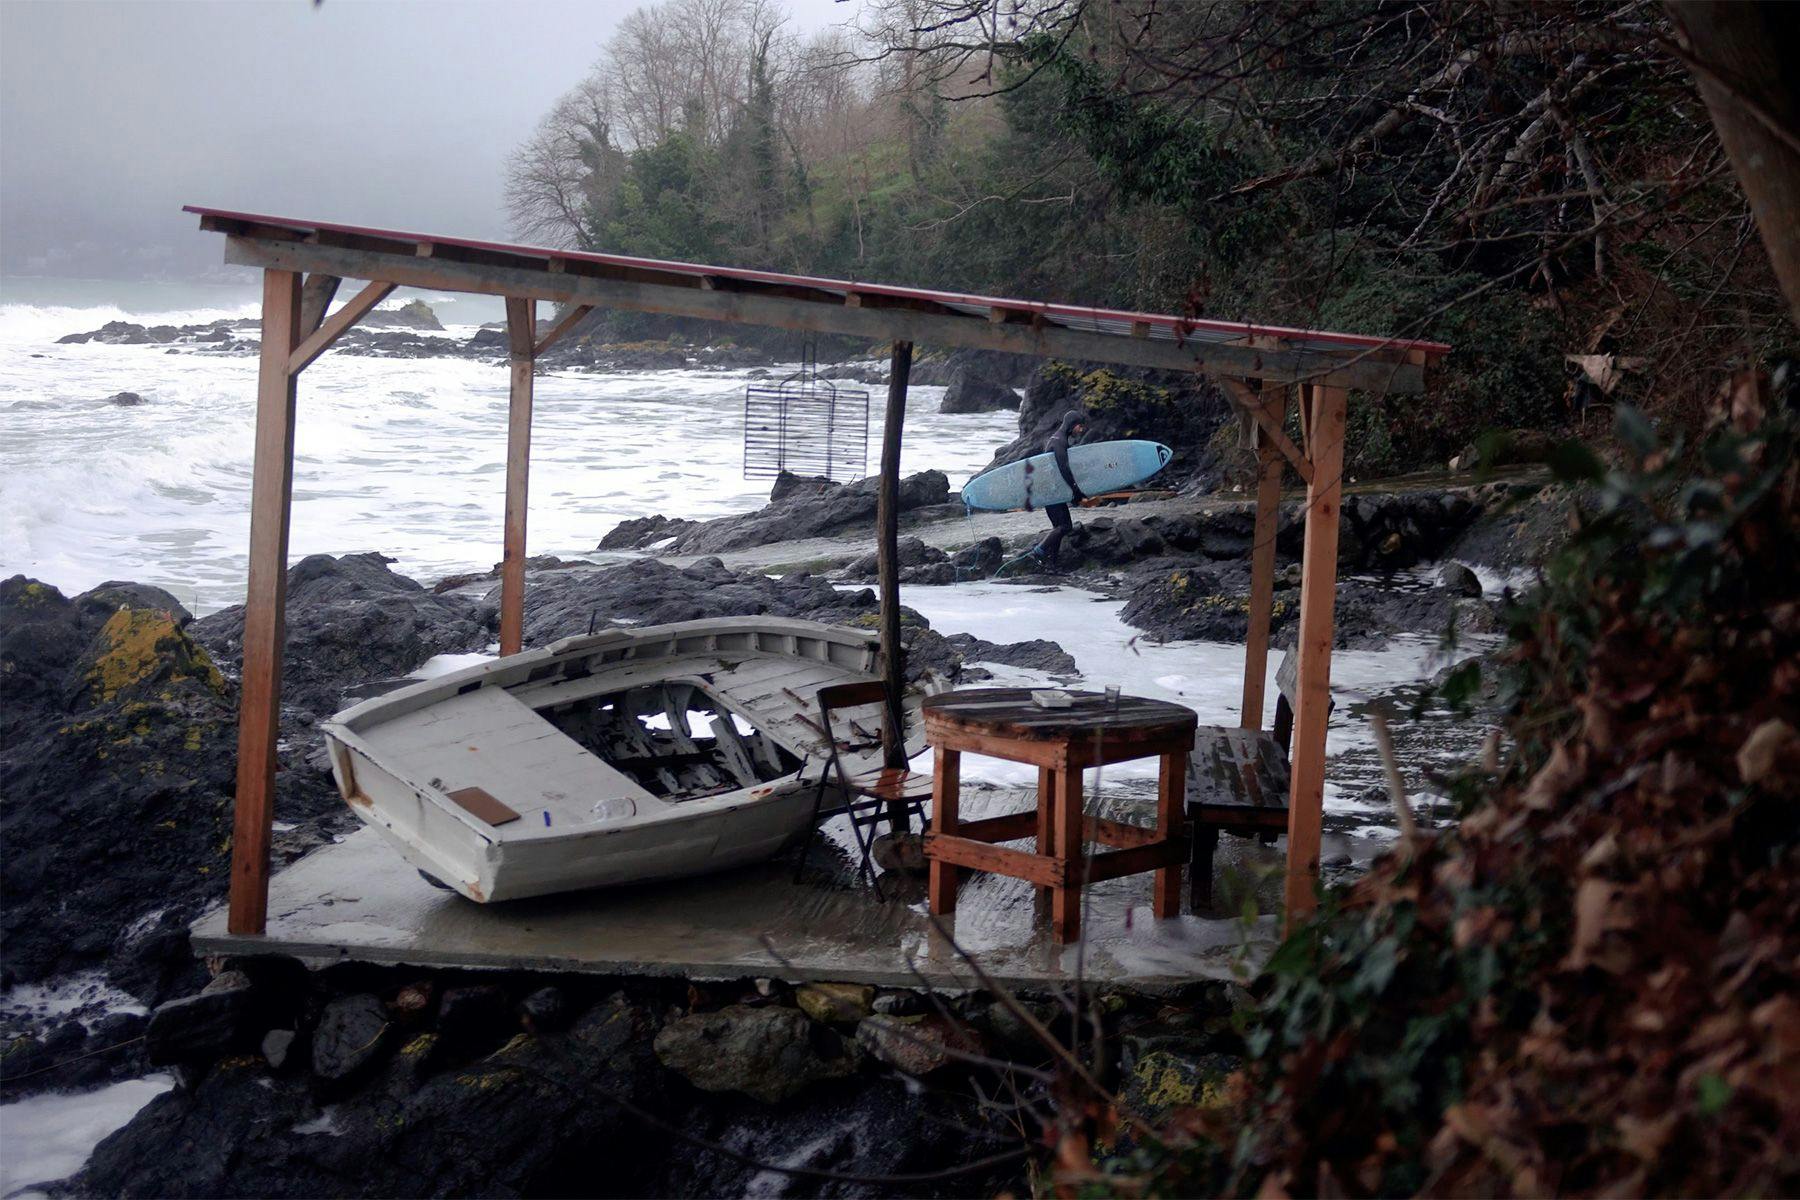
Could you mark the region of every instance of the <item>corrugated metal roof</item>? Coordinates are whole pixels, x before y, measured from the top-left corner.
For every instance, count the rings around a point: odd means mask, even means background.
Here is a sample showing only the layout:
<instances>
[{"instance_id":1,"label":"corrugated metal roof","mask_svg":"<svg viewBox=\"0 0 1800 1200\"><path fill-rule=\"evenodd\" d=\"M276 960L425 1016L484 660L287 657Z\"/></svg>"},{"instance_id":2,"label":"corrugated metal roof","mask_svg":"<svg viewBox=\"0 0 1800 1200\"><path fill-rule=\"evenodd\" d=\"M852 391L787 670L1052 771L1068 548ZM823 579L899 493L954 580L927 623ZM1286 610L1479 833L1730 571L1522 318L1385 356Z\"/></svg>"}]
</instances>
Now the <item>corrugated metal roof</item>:
<instances>
[{"instance_id":1,"label":"corrugated metal roof","mask_svg":"<svg viewBox=\"0 0 1800 1200\"><path fill-rule=\"evenodd\" d=\"M812 292L823 302L842 303L852 294L884 297L996 321L1039 322L1092 333L1187 343L1255 345L1332 353L1375 353L1382 357L1416 355L1435 362L1452 348L1443 343L1412 339L1400 339L976 295L871 282L786 274L741 268L523 245L283 217L190 205L183 210L201 217L204 224L243 236L305 241L333 235L363 243L391 243L408 254L449 247L515 261L510 264L556 272L556 263L591 263L645 274L778 287L786 294Z\"/></svg>"}]
</instances>

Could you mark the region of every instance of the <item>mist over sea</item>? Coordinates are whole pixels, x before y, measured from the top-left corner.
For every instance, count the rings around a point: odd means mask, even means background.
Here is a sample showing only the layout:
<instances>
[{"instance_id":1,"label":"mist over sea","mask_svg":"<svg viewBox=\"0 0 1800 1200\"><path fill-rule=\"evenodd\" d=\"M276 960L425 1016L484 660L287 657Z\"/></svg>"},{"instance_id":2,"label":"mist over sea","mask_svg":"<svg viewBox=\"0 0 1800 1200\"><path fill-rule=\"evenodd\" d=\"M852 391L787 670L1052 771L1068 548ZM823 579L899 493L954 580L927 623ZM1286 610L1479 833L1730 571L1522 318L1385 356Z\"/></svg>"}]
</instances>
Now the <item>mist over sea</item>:
<instances>
[{"instance_id":1,"label":"mist over sea","mask_svg":"<svg viewBox=\"0 0 1800 1200\"><path fill-rule=\"evenodd\" d=\"M241 599L245 569L257 359L152 345L57 345L55 339L114 321L180 325L258 316L258 286L145 283L0 277L0 576L23 572L72 593L112 579L154 582L201 614ZM488 568L500 558L507 393L504 365L463 359L391 359L329 354L307 369L300 386L290 561L307 554L378 550L397 559L396 570L428 582L449 573ZM536 381L529 550L533 554L583 555L620 520L654 513L699 518L751 510L767 500L768 481L742 478L742 402L748 371L696 370L620 374L550 373ZM912 387L902 470L942 469L958 487L1017 431L1014 413L938 416L942 388ZM390 303L423 297L455 339L502 315L498 300L401 291ZM886 389L871 386L870 430L880 428ZM143 396L141 406L117 407L109 398L125 390Z\"/></svg>"}]
</instances>

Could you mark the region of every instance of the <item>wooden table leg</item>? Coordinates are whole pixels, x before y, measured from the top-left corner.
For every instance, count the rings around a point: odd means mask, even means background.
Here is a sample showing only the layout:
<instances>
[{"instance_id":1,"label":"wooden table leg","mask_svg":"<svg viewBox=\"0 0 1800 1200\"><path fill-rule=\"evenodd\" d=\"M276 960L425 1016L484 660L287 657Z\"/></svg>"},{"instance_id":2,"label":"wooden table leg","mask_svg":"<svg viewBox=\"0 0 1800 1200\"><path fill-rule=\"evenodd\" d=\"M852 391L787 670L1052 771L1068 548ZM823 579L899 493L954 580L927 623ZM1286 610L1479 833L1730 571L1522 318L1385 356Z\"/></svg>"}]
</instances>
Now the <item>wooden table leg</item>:
<instances>
[{"instance_id":1,"label":"wooden table leg","mask_svg":"<svg viewBox=\"0 0 1800 1200\"><path fill-rule=\"evenodd\" d=\"M1041 856L1054 857L1056 852L1056 827L1052 817L1056 793L1056 775L1050 767L1040 767L1038 775L1036 853ZM1048 898L1051 888L1037 887L1039 898Z\"/></svg>"},{"instance_id":2,"label":"wooden table leg","mask_svg":"<svg viewBox=\"0 0 1800 1200\"><path fill-rule=\"evenodd\" d=\"M933 792L932 831L941 835L953 835L957 832L960 783L960 750L936 747ZM959 871L955 865L934 859L929 863L928 897L929 909L934 915L954 912Z\"/></svg>"},{"instance_id":3,"label":"wooden table leg","mask_svg":"<svg viewBox=\"0 0 1800 1200\"><path fill-rule=\"evenodd\" d=\"M1158 813L1158 833L1164 840L1179 836L1184 816L1187 754L1182 751L1162 754L1159 776ZM1180 909L1180 864L1176 863L1159 869L1155 873L1153 907L1154 915L1161 918L1178 916Z\"/></svg>"},{"instance_id":4,"label":"wooden table leg","mask_svg":"<svg viewBox=\"0 0 1800 1200\"><path fill-rule=\"evenodd\" d=\"M1055 830L1054 858L1062 863L1066 872L1070 863L1080 861L1084 851L1083 808L1083 772L1078 765L1068 764L1056 772L1055 802L1052 818ZM1058 944L1067 944L1080 939L1082 886L1065 884L1054 887L1052 902L1052 940Z\"/></svg>"}]
</instances>

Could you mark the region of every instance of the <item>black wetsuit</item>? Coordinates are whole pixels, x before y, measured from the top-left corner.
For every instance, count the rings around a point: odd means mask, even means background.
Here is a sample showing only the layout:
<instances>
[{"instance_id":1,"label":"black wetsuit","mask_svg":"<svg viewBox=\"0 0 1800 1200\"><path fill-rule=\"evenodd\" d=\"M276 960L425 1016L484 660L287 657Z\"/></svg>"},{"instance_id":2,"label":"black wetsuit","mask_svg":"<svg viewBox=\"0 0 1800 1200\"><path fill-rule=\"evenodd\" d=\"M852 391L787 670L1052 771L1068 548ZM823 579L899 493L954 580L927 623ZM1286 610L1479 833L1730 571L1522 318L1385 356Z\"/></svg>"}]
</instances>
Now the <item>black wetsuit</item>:
<instances>
[{"instance_id":1,"label":"black wetsuit","mask_svg":"<svg viewBox=\"0 0 1800 1200\"><path fill-rule=\"evenodd\" d=\"M1068 457L1069 439L1074 428L1084 420L1083 413L1069 412L1047 442L1046 451L1054 456L1058 470L1072 492L1071 503L1083 499L1084 495L1074 480ZM1061 543L1073 526L1068 503L1047 505L1044 510L1054 527L1033 552L1050 568L1056 570Z\"/></svg>"}]
</instances>

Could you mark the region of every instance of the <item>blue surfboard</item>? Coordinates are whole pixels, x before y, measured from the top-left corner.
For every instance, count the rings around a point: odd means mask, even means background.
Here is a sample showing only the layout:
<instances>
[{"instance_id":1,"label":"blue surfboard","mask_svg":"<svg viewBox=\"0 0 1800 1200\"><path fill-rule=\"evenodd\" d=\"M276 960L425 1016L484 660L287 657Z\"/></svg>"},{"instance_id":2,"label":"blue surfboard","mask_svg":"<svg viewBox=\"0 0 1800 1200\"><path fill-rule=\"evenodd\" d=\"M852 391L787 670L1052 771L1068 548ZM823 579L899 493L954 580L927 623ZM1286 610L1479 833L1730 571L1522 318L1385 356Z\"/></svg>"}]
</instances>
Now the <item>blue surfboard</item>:
<instances>
[{"instance_id":1,"label":"blue surfboard","mask_svg":"<svg viewBox=\"0 0 1800 1200\"><path fill-rule=\"evenodd\" d=\"M965 506L994 511L1040 508L1071 501L1072 495L1051 453L1046 452L990 470L968 481L961 493ZM1068 450L1070 470L1085 495L1097 495L1134 485L1155 475L1171 460L1173 451L1164 444L1141 440L1115 440L1075 446Z\"/></svg>"}]
</instances>

